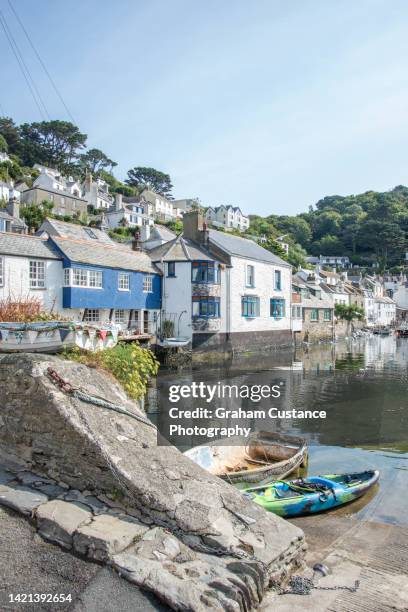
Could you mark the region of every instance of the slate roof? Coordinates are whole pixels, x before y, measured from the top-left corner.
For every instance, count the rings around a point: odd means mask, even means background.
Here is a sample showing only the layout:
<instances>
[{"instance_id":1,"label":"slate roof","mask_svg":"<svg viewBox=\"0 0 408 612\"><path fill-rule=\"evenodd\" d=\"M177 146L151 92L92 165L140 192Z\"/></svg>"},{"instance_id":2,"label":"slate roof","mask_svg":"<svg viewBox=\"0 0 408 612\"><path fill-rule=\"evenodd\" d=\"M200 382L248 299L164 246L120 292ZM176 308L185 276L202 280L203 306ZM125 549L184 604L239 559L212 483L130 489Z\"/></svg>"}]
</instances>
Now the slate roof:
<instances>
[{"instance_id":1,"label":"slate roof","mask_svg":"<svg viewBox=\"0 0 408 612\"><path fill-rule=\"evenodd\" d=\"M179 236L171 241L157 247L149 251L149 256L154 262L163 261L200 261L205 260L214 261L214 259L207 251L200 247L192 241L181 236Z\"/></svg>"},{"instance_id":2,"label":"slate roof","mask_svg":"<svg viewBox=\"0 0 408 612\"><path fill-rule=\"evenodd\" d=\"M57 252L47 240L39 237L24 234L0 233L0 254L4 255L27 256L27 257L53 259L62 259L61 255Z\"/></svg>"},{"instance_id":3,"label":"slate roof","mask_svg":"<svg viewBox=\"0 0 408 612\"><path fill-rule=\"evenodd\" d=\"M289 263L267 250L251 240L215 230L210 229L209 232L210 245L212 243L216 246L227 252L228 254L233 255L286 267L291 267Z\"/></svg>"},{"instance_id":4,"label":"slate roof","mask_svg":"<svg viewBox=\"0 0 408 612\"><path fill-rule=\"evenodd\" d=\"M81 225L47 218L41 226L39 231L45 231L51 236L57 236L79 240L89 240L93 244L102 242L102 243L114 245L116 244L107 233L97 228L91 227L85 227ZM96 237L96 239L91 237L88 232L92 232Z\"/></svg>"},{"instance_id":5,"label":"slate roof","mask_svg":"<svg viewBox=\"0 0 408 612\"><path fill-rule=\"evenodd\" d=\"M147 254L141 251L134 251L128 248L87 240L76 240L56 236L52 236L52 240L65 256L69 260L74 262L112 268L150 273L160 274L161 272L155 266Z\"/></svg>"},{"instance_id":6,"label":"slate roof","mask_svg":"<svg viewBox=\"0 0 408 612\"><path fill-rule=\"evenodd\" d=\"M9 212L4 208L0 208L0 218L2 218L12 222L14 226L22 227L26 227L26 225L24 221L23 220L13 216L9 214Z\"/></svg>"}]
</instances>

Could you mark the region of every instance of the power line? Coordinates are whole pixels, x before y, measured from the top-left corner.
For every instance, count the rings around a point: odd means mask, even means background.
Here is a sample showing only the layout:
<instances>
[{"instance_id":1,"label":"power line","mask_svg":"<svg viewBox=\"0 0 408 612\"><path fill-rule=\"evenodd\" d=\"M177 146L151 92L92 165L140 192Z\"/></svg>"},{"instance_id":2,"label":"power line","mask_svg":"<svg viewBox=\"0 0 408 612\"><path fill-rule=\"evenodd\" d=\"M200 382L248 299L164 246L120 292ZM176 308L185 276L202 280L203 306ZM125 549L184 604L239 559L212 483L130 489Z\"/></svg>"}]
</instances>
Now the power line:
<instances>
[{"instance_id":1,"label":"power line","mask_svg":"<svg viewBox=\"0 0 408 612\"><path fill-rule=\"evenodd\" d=\"M72 122L75 123L75 120L68 107L64 100L64 99L47 68L33 42L25 27L10 0L7 1L15 17L23 31L31 47L43 69L49 80L53 88L65 109Z\"/></svg>"},{"instance_id":2,"label":"power line","mask_svg":"<svg viewBox=\"0 0 408 612\"><path fill-rule=\"evenodd\" d=\"M24 61L23 57L7 23L6 18L0 9L0 22L4 31L13 53L19 65L21 71L42 118L45 119L49 115L46 107L31 75L30 71Z\"/></svg>"}]
</instances>

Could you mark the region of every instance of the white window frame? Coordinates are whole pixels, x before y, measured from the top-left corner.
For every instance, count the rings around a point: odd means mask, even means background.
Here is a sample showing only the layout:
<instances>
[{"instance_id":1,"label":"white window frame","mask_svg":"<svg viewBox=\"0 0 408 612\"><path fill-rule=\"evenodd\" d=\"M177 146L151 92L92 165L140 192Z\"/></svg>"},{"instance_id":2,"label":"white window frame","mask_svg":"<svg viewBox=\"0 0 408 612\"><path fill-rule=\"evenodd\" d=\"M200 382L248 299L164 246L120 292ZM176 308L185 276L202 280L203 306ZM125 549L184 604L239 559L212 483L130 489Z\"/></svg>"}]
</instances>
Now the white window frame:
<instances>
[{"instance_id":1,"label":"white window frame","mask_svg":"<svg viewBox=\"0 0 408 612\"><path fill-rule=\"evenodd\" d=\"M117 324L126 324L126 310L124 309L115 309L114 314L114 322Z\"/></svg>"},{"instance_id":2,"label":"white window frame","mask_svg":"<svg viewBox=\"0 0 408 612\"><path fill-rule=\"evenodd\" d=\"M92 308L90 309L85 309L83 320L84 322L91 323L96 323L100 321L100 311L101 310Z\"/></svg>"},{"instance_id":3,"label":"white window frame","mask_svg":"<svg viewBox=\"0 0 408 612\"><path fill-rule=\"evenodd\" d=\"M130 291L130 274L128 273L120 272L118 275L118 290L121 291Z\"/></svg>"},{"instance_id":4,"label":"white window frame","mask_svg":"<svg viewBox=\"0 0 408 612\"><path fill-rule=\"evenodd\" d=\"M252 264L247 264L246 267L246 287L253 288L255 288L255 266Z\"/></svg>"},{"instance_id":5,"label":"white window frame","mask_svg":"<svg viewBox=\"0 0 408 612\"><path fill-rule=\"evenodd\" d=\"M0 287L2 287L4 286L5 268L5 258L0 256Z\"/></svg>"},{"instance_id":6,"label":"white window frame","mask_svg":"<svg viewBox=\"0 0 408 612\"><path fill-rule=\"evenodd\" d=\"M143 280L143 292L146 293L153 293L153 277L150 275L144 275Z\"/></svg>"},{"instance_id":7,"label":"white window frame","mask_svg":"<svg viewBox=\"0 0 408 612\"><path fill-rule=\"evenodd\" d=\"M103 289L103 272L99 270L89 270L82 268L64 268L64 287L88 288L93 289Z\"/></svg>"},{"instance_id":8,"label":"white window frame","mask_svg":"<svg viewBox=\"0 0 408 612\"><path fill-rule=\"evenodd\" d=\"M46 262L39 260L29 260L29 279L30 289L38 289L42 290L46 288Z\"/></svg>"}]
</instances>

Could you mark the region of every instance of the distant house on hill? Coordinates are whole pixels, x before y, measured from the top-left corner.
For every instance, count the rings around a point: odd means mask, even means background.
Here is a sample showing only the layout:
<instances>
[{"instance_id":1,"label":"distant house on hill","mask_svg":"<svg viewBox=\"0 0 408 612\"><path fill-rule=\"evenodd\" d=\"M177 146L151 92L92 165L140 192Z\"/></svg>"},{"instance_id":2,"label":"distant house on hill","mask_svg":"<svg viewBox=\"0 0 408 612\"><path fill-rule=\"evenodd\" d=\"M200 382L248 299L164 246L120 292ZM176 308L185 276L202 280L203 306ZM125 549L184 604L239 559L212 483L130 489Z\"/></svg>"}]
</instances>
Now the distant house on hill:
<instances>
[{"instance_id":1,"label":"distant house on hill","mask_svg":"<svg viewBox=\"0 0 408 612\"><path fill-rule=\"evenodd\" d=\"M247 230L250 224L249 217L243 214L239 207L221 205L217 207L209 207L205 214L205 219L208 224L216 227L220 227L226 230L236 229L243 232Z\"/></svg>"}]
</instances>

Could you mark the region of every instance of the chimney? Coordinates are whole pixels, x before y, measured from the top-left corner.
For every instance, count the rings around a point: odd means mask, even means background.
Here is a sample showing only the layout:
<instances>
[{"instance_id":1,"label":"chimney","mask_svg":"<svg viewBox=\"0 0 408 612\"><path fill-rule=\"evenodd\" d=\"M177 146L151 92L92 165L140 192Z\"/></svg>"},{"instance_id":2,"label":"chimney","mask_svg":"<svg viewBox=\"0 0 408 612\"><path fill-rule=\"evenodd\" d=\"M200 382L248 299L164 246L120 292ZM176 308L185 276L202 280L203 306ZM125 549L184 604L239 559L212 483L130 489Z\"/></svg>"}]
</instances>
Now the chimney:
<instances>
[{"instance_id":1,"label":"chimney","mask_svg":"<svg viewBox=\"0 0 408 612\"><path fill-rule=\"evenodd\" d=\"M120 193L116 193L115 196L115 210L118 211L122 209L123 207L122 201L123 195Z\"/></svg>"},{"instance_id":2,"label":"chimney","mask_svg":"<svg viewBox=\"0 0 408 612\"><path fill-rule=\"evenodd\" d=\"M183 237L190 239L203 245L206 245L208 241L208 230L202 214L200 211L191 211L183 215Z\"/></svg>"},{"instance_id":3,"label":"chimney","mask_svg":"<svg viewBox=\"0 0 408 612\"><path fill-rule=\"evenodd\" d=\"M132 250L135 251L141 251L140 237L140 233L138 232L139 231L135 232L132 242Z\"/></svg>"},{"instance_id":4,"label":"chimney","mask_svg":"<svg viewBox=\"0 0 408 612\"><path fill-rule=\"evenodd\" d=\"M16 198L17 197L12 197L9 201L6 208L8 213L13 217L17 218L18 220L20 217L20 204Z\"/></svg>"},{"instance_id":5,"label":"chimney","mask_svg":"<svg viewBox=\"0 0 408 612\"><path fill-rule=\"evenodd\" d=\"M91 191L92 185L93 184L92 175L89 173L87 173L85 177L85 192L87 193Z\"/></svg>"},{"instance_id":6,"label":"chimney","mask_svg":"<svg viewBox=\"0 0 408 612\"><path fill-rule=\"evenodd\" d=\"M151 226L149 225L143 225L141 228L141 241L144 242L148 240L149 240L151 232Z\"/></svg>"}]
</instances>

